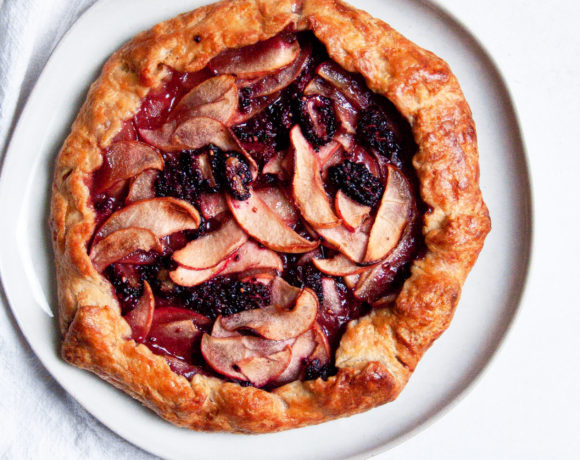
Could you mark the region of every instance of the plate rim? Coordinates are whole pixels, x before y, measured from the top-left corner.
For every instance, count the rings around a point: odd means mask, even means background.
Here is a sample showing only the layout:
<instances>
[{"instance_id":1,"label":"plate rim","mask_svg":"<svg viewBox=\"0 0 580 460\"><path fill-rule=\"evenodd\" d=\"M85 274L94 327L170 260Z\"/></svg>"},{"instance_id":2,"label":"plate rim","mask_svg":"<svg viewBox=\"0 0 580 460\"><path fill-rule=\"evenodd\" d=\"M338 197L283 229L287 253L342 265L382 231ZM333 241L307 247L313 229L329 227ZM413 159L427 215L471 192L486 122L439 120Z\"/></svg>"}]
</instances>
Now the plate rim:
<instances>
[{"instance_id":1,"label":"plate rim","mask_svg":"<svg viewBox=\"0 0 580 460\"><path fill-rule=\"evenodd\" d=\"M537 244L535 214L536 204L530 158L523 132L521 115L509 83L493 55L482 42L474 31L469 28L443 4L443 0L413 0L434 11L459 30L460 34L472 41L479 55L485 58L501 87L500 90L506 95L505 106L509 114L513 116L517 132L514 136L521 148L522 175L525 179L527 201L526 218L528 235L523 258L525 266L514 287L515 297L512 302L515 307L501 335L477 372L461 390L423 421L397 437L378 446L363 450L350 458L369 458L391 449L409 440L439 421L469 395L481 382L492 366L503 349L520 317L529 292L529 281L535 265L535 249ZM64 42L92 16L96 10L113 0L98 0L85 10L62 36L54 48L50 53L21 110L11 121L12 128L8 133L3 156L0 160L0 192L4 187L7 166L15 155L12 146L27 112L31 109L30 100L35 99L46 77L49 65ZM0 299L3 299L9 320L18 325L19 332L51 378L91 415L108 429L137 448L154 455L161 455L154 450L143 446L126 434L112 427L107 420L95 415L77 396L63 376L57 374L36 350L35 342L30 339L13 305L14 303L5 286L3 264L0 262ZM202 0L202 4L210 4L213 0Z\"/></svg>"}]
</instances>

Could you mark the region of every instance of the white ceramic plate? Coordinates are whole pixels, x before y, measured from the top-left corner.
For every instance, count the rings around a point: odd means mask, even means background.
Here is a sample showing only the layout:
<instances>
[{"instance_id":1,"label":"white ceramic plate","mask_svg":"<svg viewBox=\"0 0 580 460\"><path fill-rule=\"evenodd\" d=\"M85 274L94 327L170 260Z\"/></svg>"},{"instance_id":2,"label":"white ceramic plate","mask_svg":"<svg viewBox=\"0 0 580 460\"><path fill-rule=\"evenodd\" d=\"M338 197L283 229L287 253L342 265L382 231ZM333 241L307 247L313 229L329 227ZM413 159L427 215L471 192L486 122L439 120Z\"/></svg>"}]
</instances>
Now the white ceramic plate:
<instances>
[{"instance_id":1,"label":"white ceramic plate","mask_svg":"<svg viewBox=\"0 0 580 460\"><path fill-rule=\"evenodd\" d=\"M517 308L526 275L531 241L531 203L526 162L518 125L507 90L494 64L470 34L459 24L433 4L415 0L379 0L351 1L356 5L385 20L415 42L445 58L459 78L477 122L481 159L481 186L492 216L493 230L467 283L452 326L425 356L408 385L397 401L360 415L320 425L277 434L254 436L198 433L175 428L93 375L65 364L59 357L59 336L54 314L57 310L54 271L47 223L50 185L54 160L90 84L109 55L134 34L176 14L193 9L204 2L195 0L101 0L80 19L61 42L43 72L15 130L2 173L0 187L0 268L4 288L17 321L35 353L60 384L100 421L134 444L160 456L174 458L269 458L333 459L352 456L366 457L399 442L425 425L460 397L487 365L505 334Z\"/></svg>"}]
</instances>

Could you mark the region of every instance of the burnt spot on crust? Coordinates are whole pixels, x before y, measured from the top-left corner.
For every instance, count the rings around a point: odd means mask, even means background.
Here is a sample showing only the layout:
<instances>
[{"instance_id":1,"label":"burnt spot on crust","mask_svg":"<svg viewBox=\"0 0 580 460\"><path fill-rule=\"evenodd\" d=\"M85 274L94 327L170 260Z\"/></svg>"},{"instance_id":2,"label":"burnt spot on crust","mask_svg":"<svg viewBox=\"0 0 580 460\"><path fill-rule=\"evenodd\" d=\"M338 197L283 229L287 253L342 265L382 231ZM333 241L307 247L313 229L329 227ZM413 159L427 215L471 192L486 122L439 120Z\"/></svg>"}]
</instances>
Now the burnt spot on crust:
<instances>
[{"instance_id":1,"label":"burnt spot on crust","mask_svg":"<svg viewBox=\"0 0 580 460\"><path fill-rule=\"evenodd\" d=\"M366 206L373 206L378 202L384 191L384 187L380 180L372 174L364 164L347 160L338 165L330 167L328 171L328 176L331 183L345 192L349 197Z\"/></svg>"}]
</instances>

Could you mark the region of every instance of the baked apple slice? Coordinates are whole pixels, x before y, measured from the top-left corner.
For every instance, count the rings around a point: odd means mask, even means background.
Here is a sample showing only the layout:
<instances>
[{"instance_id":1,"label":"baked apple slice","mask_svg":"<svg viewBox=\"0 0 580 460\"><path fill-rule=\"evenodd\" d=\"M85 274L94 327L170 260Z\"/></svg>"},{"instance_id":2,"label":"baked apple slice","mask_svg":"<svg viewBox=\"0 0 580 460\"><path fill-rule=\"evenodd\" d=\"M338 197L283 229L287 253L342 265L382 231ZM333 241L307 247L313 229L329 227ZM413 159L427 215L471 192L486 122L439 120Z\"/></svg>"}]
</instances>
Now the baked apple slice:
<instances>
[{"instance_id":1,"label":"baked apple slice","mask_svg":"<svg viewBox=\"0 0 580 460\"><path fill-rule=\"evenodd\" d=\"M165 152L171 152L169 151L179 150L180 145L172 142L171 138L177 126L177 122L173 120L162 125L160 128L154 129L143 128L139 129L139 133L142 139L149 144Z\"/></svg>"},{"instance_id":2,"label":"baked apple slice","mask_svg":"<svg viewBox=\"0 0 580 460\"><path fill-rule=\"evenodd\" d=\"M158 238L180 231L198 228L200 221L199 213L192 205L185 201L168 197L162 197L145 200L134 203L112 214L104 223L96 234L96 240L106 237L115 231L132 227L146 229L150 231Z\"/></svg>"},{"instance_id":3,"label":"baked apple slice","mask_svg":"<svg viewBox=\"0 0 580 460\"><path fill-rule=\"evenodd\" d=\"M132 339L138 342L144 342L149 333L152 325L155 305L155 301L153 293L149 284L145 281L143 284L143 293L139 299L135 308L125 315L124 318L131 327L132 331Z\"/></svg>"},{"instance_id":4,"label":"baked apple slice","mask_svg":"<svg viewBox=\"0 0 580 460\"><path fill-rule=\"evenodd\" d=\"M300 47L297 41L290 42L280 35L278 35L270 39L238 49L231 49L223 52L211 61L208 65L211 71L217 74L229 74L237 76L239 78L250 79L265 76L266 74L273 73L293 63L297 58L300 51Z\"/></svg>"},{"instance_id":5,"label":"baked apple slice","mask_svg":"<svg viewBox=\"0 0 580 460\"><path fill-rule=\"evenodd\" d=\"M272 341L249 336L213 337L205 333L201 340L201 353L208 364L217 372L230 378L253 383L240 369L239 363L243 361L247 369L253 365L247 363L249 359L257 357L265 358L287 350L288 355L261 362L262 371L258 383L262 386L279 376L290 362L291 354L288 342ZM253 376L253 372L247 371ZM282 361L282 366L278 361Z\"/></svg>"},{"instance_id":6,"label":"baked apple slice","mask_svg":"<svg viewBox=\"0 0 580 460\"><path fill-rule=\"evenodd\" d=\"M194 117L180 124L173 133L171 143L186 149L199 149L208 145L214 145L224 151L233 151L241 153L247 162L254 178L257 176L258 168L254 159L242 148L229 128L219 121L206 117Z\"/></svg>"},{"instance_id":7,"label":"baked apple slice","mask_svg":"<svg viewBox=\"0 0 580 460\"><path fill-rule=\"evenodd\" d=\"M97 193L106 190L119 181L129 179L148 169L162 170L164 165L163 159L160 153L152 147L144 143L136 141L119 141L112 144L107 150L104 156L104 161L95 179Z\"/></svg>"},{"instance_id":8,"label":"baked apple slice","mask_svg":"<svg viewBox=\"0 0 580 460\"><path fill-rule=\"evenodd\" d=\"M278 252L299 253L307 252L317 247L319 243L308 240L302 237L283 222L256 194L253 190L250 190L250 197L244 201L236 200L228 194L226 197L228 205L234 217L240 226L251 236L267 247Z\"/></svg>"},{"instance_id":9,"label":"baked apple slice","mask_svg":"<svg viewBox=\"0 0 580 460\"><path fill-rule=\"evenodd\" d=\"M335 208L343 223L349 230L353 231L362 225L364 221L370 217L371 207L359 203L353 200L345 194L342 190L338 190L335 197Z\"/></svg>"},{"instance_id":10,"label":"baked apple slice","mask_svg":"<svg viewBox=\"0 0 580 460\"><path fill-rule=\"evenodd\" d=\"M290 307L291 305L295 304L297 299L301 292L301 289L297 287L291 285L282 278L280 277L275 277L272 283L271 288L271 304L284 308Z\"/></svg>"},{"instance_id":11,"label":"baked apple slice","mask_svg":"<svg viewBox=\"0 0 580 460\"><path fill-rule=\"evenodd\" d=\"M249 82L243 80L238 82L239 87L248 88L253 98L265 96L278 92L290 85L300 74L306 66L312 50L312 46L308 44L300 50L299 54L295 61L284 69L253 81Z\"/></svg>"},{"instance_id":12,"label":"baked apple slice","mask_svg":"<svg viewBox=\"0 0 580 460\"><path fill-rule=\"evenodd\" d=\"M396 247L407 224L409 217L409 213L412 203L412 196L408 182L399 170L389 165L388 168L388 179L384 193L380 203L374 223L371 230L365 255L363 262L368 263L376 262L383 259Z\"/></svg>"},{"instance_id":13,"label":"baked apple slice","mask_svg":"<svg viewBox=\"0 0 580 460\"><path fill-rule=\"evenodd\" d=\"M332 228L316 228L317 233L324 239L323 243L344 254L347 258L356 263L361 263L364 259L366 250L368 245L369 235L367 230L364 225L358 228L354 231L351 231L343 225Z\"/></svg>"},{"instance_id":14,"label":"baked apple slice","mask_svg":"<svg viewBox=\"0 0 580 460\"><path fill-rule=\"evenodd\" d=\"M298 296L294 307L289 310L276 305L271 305L266 307L243 311L221 319L221 325L226 329L230 331L235 331L239 329L249 329L260 336L264 338L277 341L290 339L298 336L310 328L315 321L318 308L318 301L316 295L309 289L303 289Z\"/></svg>"},{"instance_id":15,"label":"baked apple slice","mask_svg":"<svg viewBox=\"0 0 580 460\"><path fill-rule=\"evenodd\" d=\"M319 76L334 86L359 110L367 108L372 103L372 93L367 89L360 82L334 62L330 61L326 61L319 65L316 71Z\"/></svg>"},{"instance_id":16,"label":"baked apple slice","mask_svg":"<svg viewBox=\"0 0 580 460\"><path fill-rule=\"evenodd\" d=\"M180 286L191 287L201 284L222 273L228 265L231 259L225 259L213 267L195 270L181 266L170 272L169 271L169 276L172 281Z\"/></svg>"},{"instance_id":17,"label":"baked apple slice","mask_svg":"<svg viewBox=\"0 0 580 460\"><path fill-rule=\"evenodd\" d=\"M174 110L178 114L178 118L183 119L195 117L206 117L211 118L225 124L227 124L235 113L238 107L238 92L234 77L230 75L220 75L206 80L189 91L180 101Z\"/></svg>"},{"instance_id":18,"label":"baked apple slice","mask_svg":"<svg viewBox=\"0 0 580 460\"><path fill-rule=\"evenodd\" d=\"M340 221L333 211L323 185L320 173L320 164L314 151L306 139L305 139L299 126L294 126L290 132L290 139L294 149L294 173L292 186L295 202L305 220L316 228L327 228L334 227L340 224Z\"/></svg>"},{"instance_id":19,"label":"baked apple slice","mask_svg":"<svg viewBox=\"0 0 580 460\"><path fill-rule=\"evenodd\" d=\"M228 209L225 197L222 193L201 193L199 199L200 207L200 211L203 217L207 220L209 220L229 210Z\"/></svg>"},{"instance_id":20,"label":"baked apple slice","mask_svg":"<svg viewBox=\"0 0 580 460\"><path fill-rule=\"evenodd\" d=\"M266 356L256 356L245 359L237 363L241 373L254 385L259 388L274 380L287 368L291 361L292 353L290 347L279 352Z\"/></svg>"},{"instance_id":21,"label":"baked apple slice","mask_svg":"<svg viewBox=\"0 0 580 460\"><path fill-rule=\"evenodd\" d=\"M155 181L159 173L157 170L151 169L142 172L134 178L131 182L127 196L125 200L125 205L130 204L135 202L153 198L155 197L155 192L154 187Z\"/></svg>"},{"instance_id":22,"label":"baked apple slice","mask_svg":"<svg viewBox=\"0 0 580 460\"><path fill-rule=\"evenodd\" d=\"M265 187L254 191L257 195L273 212L277 214L280 219L284 221L285 224L291 227L295 225L299 219L299 215L298 211L287 197L285 193L278 187Z\"/></svg>"},{"instance_id":23,"label":"baked apple slice","mask_svg":"<svg viewBox=\"0 0 580 460\"><path fill-rule=\"evenodd\" d=\"M338 254L329 259L313 259L312 262L320 271L331 276L346 276L356 274L368 270L368 267L355 264L352 261L342 254Z\"/></svg>"},{"instance_id":24,"label":"baked apple slice","mask_svg":"<svg viewBox=\"0 0 580 460\"><path fill-rule=\"evenodd\" d=\"M91 247L90 257L96 270L100 273L110 265L137 251L153 251L162 252L162 246L157 236L147 229L139 228L126 228L114 232L99 241Z\"/></svg>"},{"instance_id":25,"label":"baked apple slice","mask_svg":"<svg viewBox=\"0 0 580 460\"><path fill-rule=\"evenodd\" d=\"M234 219L228 218L217 231L212 232L188 243L181 249L173 253L173 260L185 268L196 270L202 270L214 267L228 257L245 243L249 239L247 235Z\"/></svg>"},{"instance_id":26,"label":"baked apple slice","mask_svg":"<svg viewBox=\"0 0 580 460\"><path fill-rule=\"evenodd\" d=\"M313 96L318 95L326 97L334 102L334 107L339 120L344 131L349 134L356 134L357 118L357 112L349 101L335 88L320 78L314 78L309 82L304 91L305 96Z\"/></svg>"},{"instance_id":27,"label":"baked apple slice","mask_svg":"<svg viewBox=\"0 0 580 460\"><path fill-rule=\"evenodd\" d=\"M227 275L247 272L250 270L255 270L261 274L267 271L280 272L283 270L283 262L279 255L275 252L266 248L262 248L252 241L248 241L239 248L232 256L229 263L220 275Z\"/></svg>"}]
</instances>

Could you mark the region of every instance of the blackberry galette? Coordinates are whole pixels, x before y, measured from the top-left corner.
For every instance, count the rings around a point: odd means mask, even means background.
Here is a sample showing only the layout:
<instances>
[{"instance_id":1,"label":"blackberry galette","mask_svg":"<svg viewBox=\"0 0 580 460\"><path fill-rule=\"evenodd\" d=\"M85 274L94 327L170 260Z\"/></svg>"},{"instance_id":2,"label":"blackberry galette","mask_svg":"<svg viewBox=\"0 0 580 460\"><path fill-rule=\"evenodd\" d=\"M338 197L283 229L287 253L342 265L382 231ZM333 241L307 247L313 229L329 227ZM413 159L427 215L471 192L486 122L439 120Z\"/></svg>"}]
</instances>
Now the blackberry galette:
<instances>
[{"instance_id":1,"label":"blackberry galette","mask_svg":"<svg viewBox=\"0 0 580 460\"><path fill-rule=\"evenodd\" d=\"M203 430L265 432L293 428L359 412L394 399L403 388L423 353L450 323L466 275L475 262L491 223L478 186L478 161L474 121L455 78L443 61L413 44L379 20L334 0L229 0L179 16L135 37L110 58L88 96L58 157L53 188L51 223L57 267L64 358L74 365L91 370L177 425Z\"/></svg>"}]
</instances>

